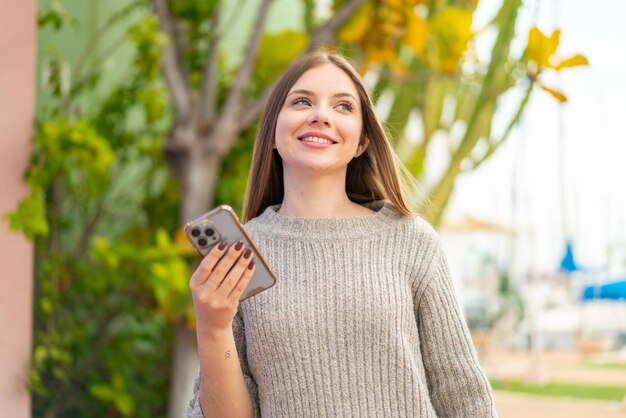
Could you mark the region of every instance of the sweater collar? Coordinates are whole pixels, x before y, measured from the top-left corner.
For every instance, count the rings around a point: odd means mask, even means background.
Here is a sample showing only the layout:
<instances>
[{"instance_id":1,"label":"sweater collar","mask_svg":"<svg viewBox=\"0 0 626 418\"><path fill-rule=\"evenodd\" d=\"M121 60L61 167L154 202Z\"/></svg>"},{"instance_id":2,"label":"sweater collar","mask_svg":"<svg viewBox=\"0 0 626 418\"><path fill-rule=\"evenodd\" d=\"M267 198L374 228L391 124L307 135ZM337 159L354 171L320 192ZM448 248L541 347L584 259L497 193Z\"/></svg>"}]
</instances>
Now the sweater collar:
<instances>
[{"instance_id":1,"label":"sweater collar","mask_svg":"<svg viewBox=\"0 0 626 418\"><path fill-rule=\"evenodd\" d=\"M259 232L284 237L312 239L350 239L378 235L381 231L394 226L396 220L403 217L390 202L379 200L362 205L376 211L372 214L361 216L342 218L307 218L283 215L276 212L281 205L274 205L266 208L260 216L250 221Z\"/></svg>"}]
</instances>

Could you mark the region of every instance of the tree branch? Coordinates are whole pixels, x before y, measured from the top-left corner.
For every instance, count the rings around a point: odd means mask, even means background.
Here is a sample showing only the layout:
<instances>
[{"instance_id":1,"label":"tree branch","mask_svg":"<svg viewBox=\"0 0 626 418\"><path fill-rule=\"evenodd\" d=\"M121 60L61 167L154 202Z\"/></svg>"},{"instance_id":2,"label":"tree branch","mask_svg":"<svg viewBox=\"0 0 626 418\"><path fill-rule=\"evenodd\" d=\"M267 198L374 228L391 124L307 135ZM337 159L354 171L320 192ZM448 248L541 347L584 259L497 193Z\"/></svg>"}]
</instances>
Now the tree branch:
<instances>
[{"instance_id":1,"label":"tree branch","mask_svg":"<svg viewBox=\"0 0 626 418\"><path fill-rule=\"evenodd\" d=\"M241 15L240 11L243 6L243 3L247 0L238 0L236 4L233 8L233 11L227 19L223 19L226 23L221 27L223 28L219 33L219 37L223 39L231 29L236 29L240 27L235 23Z\"/></svg>"},{"instance_id":2,"label":"tree branch","mask_svg":"<svg viewBox=\"0 0 626 418\"><path fill-rule=\"evenodd\" d=\"M308 45L299 56L299 57L313 50L323 44L328 44L336 41L337 33L340 28L348 18L352 16L361 5L364 4L365 0L349 0L324 24L317 29L311 37ZM240 120L240 129L243 130L249 127L255 120L265 105L275 84L275 80L270 86L266 87L260 96L253 102L247 105L245 112Z\"/></svg>"},{"instance_id":3,"label":"tree branch","mask_svg":"<svg viewBox=\"0 0 626 418\"><path fill-rule=\"evenodd\" d=\"M74 77L78 79L83 66L85 66L91 55L98 51L97 44L106 32L117 23L124 18L131 16L134 10L141 4L137 2L134 2L115 12L106 22L96 29L90 37L85 48L83 50L74 68ZM98 64L100 64L99 59L104 54L100 54L100 56L94 60ZM125 37L127 41L127 35L124 34Z\"/></svg>"},{"instance_id":4,"label":"tree branch","mask_svg":"<svg viewBox=\"0 0 626 418\"><path fill-rule=\"evenodd\" d=\"M208 41L208 56L204 74L202 80L201 112L204 123L211 125L215 118L216 114L218 85L219 81L218 55L219 49L219 17L220 11L217 4L213 10L210 20L211 32Z\"/></svg>"},{"instance_id":5,"label":"tree branch","mask_svg":"<svg viewBox=\"0 0 626 418\"><path fill-rule=\"evenodd\" d=\"M247 83L252 73L254 63L257 56L264 27L271 0L263 0L258 13L255 25L250 36L248 43L248 47L243 62L239 68L234 83L227 96L220 119L220 129L233 123L237 117L237 113L242 103L242 98L245 84Z\"/></svg>"},{"instance_id":6,"label":"tree branch","mask_svg":"<svg viewBox=\"0 0 626 418\"><path fill-rule=\"evenodd\" d=\"M176 59L180 69L180 73L183 75L183 79L187 86L187 74L189 74L187 64L185 60L185 55L187 47L185 34L183 28L181 28L182 22L172 17L173 29L173 36L175 48Z\"/></svg>"},{"instance_id":7,"label":"tree branch","mask_svg":"<svg viewBox=\"0 0 626 418\"><path fill-rule=\"evenodd\" d=\"M266 87L259 97L253 102L245 106L245 110L241 118L241 122L240 124L241 130L247 129L256 119L259 115L261 111L265 106L275 85L277 80L274 80L270 85Z\"/></svg>"},{"instance_id":8,"label":"tree branch","mask_svg":"<svg viewBox=\"0 0 626 418\"><path fill-rule=\"evenodd\" d=\"M177 57L182 56L179 51L184 45L178 44L179 40L176 35L174 21L169 11L166 0L151 0L154 10L159 20L159 25L161 29L169 38L169 42L165 49L162 66L163 75L166 82L174 110L177 115L184 118L189 115L189 93L187 89L186 76L183 63L181 63Z\"/></svg>"},{"instance_id":9,"label":"tree branch","mask_svg":"<svg viewBox=\"0 0 626 418\"><path fill-rule=\"evenodd\" d=\"M348 0L328 21L317 29L311 37L308 47L305 49L305 53L313 50L323 44L330 44L336 42L337 33L340 28L348 18L352 16L362 4L364 4L365 0Z\"/></svg>"}]
</instances>

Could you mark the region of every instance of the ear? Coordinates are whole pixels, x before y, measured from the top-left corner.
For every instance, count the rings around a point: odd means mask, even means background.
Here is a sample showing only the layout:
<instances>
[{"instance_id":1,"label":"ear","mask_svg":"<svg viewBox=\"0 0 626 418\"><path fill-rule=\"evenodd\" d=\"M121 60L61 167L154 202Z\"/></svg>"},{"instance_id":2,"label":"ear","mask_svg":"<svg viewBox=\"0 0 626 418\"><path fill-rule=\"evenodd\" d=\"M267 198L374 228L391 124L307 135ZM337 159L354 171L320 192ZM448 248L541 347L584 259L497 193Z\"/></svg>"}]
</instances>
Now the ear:
<instances>
[{"instance_id":1,"label":"ear","mask_svg":"<svg viewBox=\"0 0 626 418\"><path fill-rule=\"evenodd\" d=\"M356 158L363 154L368 146L370 141L369 142L369 138L366 136L364 136L362 141L359 144L357 148L357 151L354 157L355 158Z\"/></svg>"}]
</instances>

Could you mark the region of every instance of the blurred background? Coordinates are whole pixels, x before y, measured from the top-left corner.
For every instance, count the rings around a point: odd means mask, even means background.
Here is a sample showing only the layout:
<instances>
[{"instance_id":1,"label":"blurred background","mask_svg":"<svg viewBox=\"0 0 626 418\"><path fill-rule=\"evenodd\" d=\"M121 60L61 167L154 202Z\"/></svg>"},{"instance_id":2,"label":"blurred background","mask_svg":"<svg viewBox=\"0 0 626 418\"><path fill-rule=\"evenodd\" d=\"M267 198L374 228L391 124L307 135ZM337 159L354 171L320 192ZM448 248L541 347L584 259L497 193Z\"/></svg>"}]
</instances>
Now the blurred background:
<instances>
[{"instance_id":1,"label":"blurred background","mask_svg":"<svg viewBox=\"0 0 626 418\"><path fill-rule=\"evenodd\" d=\"M3 335L26 336L19 363L8 359L9 343L3 344L2 357L18 366L15 376L8 372L1 395L11 407L7 416L62 417L183 417L197 368L193 312L187 279L198 258L181 233L181 224L218 204L231 204L240 214L257 121L276 77L300 53L323 45L349 56L364 77L399 156L421 186L411 196L422 214L441 234L479 358L492 383L500 417L626 417L626 210L623 120L626 110L625 58L618 45L626 39L626 3L603 0L590 4L581 0L191 0L39 0L10 7L37 20L33 87L29 87L36 101L26 119L35 123L23 140L23 152L29 152L27 171L11 169L28 188L3 199L2 237L24 236L35 261L23 276L35 289L14 287L6 273L2 279L3 309L9 318L9 292L22 293L32 305L32 330L3 322ZM2 37L1 50L32 48L30 38ZM7 244L3 261L25 252ZM5 163L19 155L2 149ZM3 52L3 67L16 62Z\"/></svg>"}]
</instances>

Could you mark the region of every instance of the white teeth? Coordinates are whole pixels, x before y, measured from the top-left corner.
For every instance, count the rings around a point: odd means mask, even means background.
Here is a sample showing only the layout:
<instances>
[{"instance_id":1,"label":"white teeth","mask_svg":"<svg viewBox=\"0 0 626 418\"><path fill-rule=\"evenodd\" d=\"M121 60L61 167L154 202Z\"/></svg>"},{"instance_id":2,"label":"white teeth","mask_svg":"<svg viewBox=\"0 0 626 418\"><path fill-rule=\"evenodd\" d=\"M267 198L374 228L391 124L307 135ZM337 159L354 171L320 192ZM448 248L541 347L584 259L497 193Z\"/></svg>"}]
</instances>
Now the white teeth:
<instances>
[{"instance_id":1,"label":"white teeth","mask_svg":"<svg viewBox=\"0 0 626 418\"><path fill-rule=\"evenodd\" d=\"M303 142L312 142L326 144L333 144L333 142L329 140L324 138L314 137L305 137L300 139Z\"/></svg>"}]
</instances>

